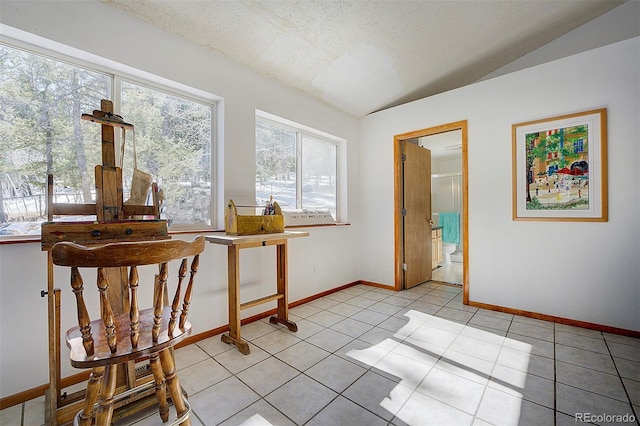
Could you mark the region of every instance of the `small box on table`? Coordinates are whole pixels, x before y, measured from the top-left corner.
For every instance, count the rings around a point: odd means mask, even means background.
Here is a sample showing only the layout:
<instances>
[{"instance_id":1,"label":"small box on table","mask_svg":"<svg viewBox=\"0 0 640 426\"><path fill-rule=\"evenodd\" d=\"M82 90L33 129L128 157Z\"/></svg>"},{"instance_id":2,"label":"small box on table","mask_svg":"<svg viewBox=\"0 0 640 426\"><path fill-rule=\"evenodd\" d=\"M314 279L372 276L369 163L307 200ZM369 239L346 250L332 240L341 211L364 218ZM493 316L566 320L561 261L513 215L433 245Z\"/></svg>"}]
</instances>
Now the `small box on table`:
<instances>
[{"instance_id":1,"label":"small box on table","mask_svg":"<svg viewBox=\"0 0 640 426\"><path fill-rule=\"evenodd\" d=\"M261 234L280 233L284 232L284 218L281 210L276 201L271 204L264 207L263 214L255 214L256 206L236 206L233 200L229 200L228 206L225 211L225 230L226 234L240 236ZM242 208L253 209L253 214L238 214L238 208Z\"/></svg>"}]
</instances>

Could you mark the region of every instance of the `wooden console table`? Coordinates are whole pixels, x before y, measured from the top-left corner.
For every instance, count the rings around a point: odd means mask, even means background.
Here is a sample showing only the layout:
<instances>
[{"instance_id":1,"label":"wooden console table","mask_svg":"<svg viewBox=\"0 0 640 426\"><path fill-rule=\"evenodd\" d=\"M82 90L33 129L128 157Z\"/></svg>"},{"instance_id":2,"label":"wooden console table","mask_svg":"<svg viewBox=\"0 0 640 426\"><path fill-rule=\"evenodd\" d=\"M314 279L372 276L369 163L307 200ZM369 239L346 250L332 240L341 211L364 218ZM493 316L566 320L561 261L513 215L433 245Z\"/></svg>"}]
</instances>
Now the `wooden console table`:
<instances>
[{"instance_id":1,"label":"wooden console table","mask_svg":"<svg viewBox=\"0 0 640 426\"><path fill-rule=\"evenodd\" d=\"M206 240L215 244L226 245L228 249L228 292L229 314L229 333L221 336L223 342L235 345L241 353L246 355L251 352L248 343L241 339L241 321L240 314L242 310L272 301L277 300L277 314L269 319L272 324L282 324L292 331L297 331L297 325L293 322L288 320L288 308L287 251L287 240L292 238L309 236L309 232L286 232L280 233L243 236L235 236L218 233L205 235ZM276 245L277 279L277 293L244 303L240 303L240 281L239 277L240 265L240 250L246 248L263 247Z\"/></svg>"}]
</instances>

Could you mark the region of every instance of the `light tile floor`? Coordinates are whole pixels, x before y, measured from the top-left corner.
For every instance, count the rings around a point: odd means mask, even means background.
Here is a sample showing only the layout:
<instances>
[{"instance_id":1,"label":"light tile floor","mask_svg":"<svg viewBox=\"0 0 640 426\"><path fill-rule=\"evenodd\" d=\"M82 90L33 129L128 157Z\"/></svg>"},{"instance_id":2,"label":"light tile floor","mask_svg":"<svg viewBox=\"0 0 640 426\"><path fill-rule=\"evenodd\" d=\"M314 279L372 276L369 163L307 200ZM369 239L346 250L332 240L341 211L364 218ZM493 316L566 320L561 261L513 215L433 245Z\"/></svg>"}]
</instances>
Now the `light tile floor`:
<instances>
[{"instance_id":1,"label":"light tile floor","mask_svg":"<svg viewBox=\"0 0 640 426\"><path fill-rule=\"evenodd\" d=\"M432 276L434 281L452 284L462 285L463 281L463 263L461 262L454 261L448 265L439 265L433 272Z\"/></svg>"},{"instance_id":2,"label":"light tile floor","mask_svg":"<svg viewBox=\"0 0 640 426\"><path fill-rule=\"evenodd\" d=\"M194 410L193 425L397 425L569 425L586 421L597 424L636 424L640 408L640 340L631 338L470 307L461 304L461 288L430 282L399 293L362 285L355 286L291 309L289 317L298 323L299 331L295 334L280 326L273 326L265 319L242 327L242 336L250 342L251 353L245 356L216 336L175 351L180 379ZM43 423L44 401L40 398L0 412L0 424L5 425L39 425ZM156 412L147 412L117 425L161 424Z\"/></svg>"}]
</instances>

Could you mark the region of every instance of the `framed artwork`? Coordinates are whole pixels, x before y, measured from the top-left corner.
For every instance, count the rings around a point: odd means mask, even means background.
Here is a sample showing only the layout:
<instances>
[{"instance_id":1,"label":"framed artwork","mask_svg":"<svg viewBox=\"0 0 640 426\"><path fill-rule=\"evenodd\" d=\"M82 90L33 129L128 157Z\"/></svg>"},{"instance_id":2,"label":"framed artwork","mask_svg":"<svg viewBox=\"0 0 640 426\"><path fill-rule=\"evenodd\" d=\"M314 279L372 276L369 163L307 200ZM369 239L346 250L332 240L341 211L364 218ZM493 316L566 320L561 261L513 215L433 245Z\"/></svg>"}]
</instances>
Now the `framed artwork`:
<instances>
[{"instance_id":1,"label":"framed artwork","mask_svg":"<svg viewBox=\"0 0 640 426\"><path fill-rule=\"evenodd\" d=\"M512 127L513 158L512 162L513 220L548 221L608 221L607 198L607 133L606 108L598 109L515 124Z\"/></svg>"}]
</instances>

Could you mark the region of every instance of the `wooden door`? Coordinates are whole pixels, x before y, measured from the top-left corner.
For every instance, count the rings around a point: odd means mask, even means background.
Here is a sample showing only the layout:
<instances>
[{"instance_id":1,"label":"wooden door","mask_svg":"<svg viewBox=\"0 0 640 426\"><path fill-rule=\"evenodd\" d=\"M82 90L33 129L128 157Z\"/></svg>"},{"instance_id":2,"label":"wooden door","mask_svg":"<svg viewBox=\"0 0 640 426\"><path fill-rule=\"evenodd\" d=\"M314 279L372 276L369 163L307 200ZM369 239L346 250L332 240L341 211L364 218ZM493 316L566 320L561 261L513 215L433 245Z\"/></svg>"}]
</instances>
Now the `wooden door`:
<instances>
[{"instance_id":1,"label":"wooden door","mask_svg":"<svg viewBox=\"0 0 640 426\"><path fill-rule=\"evenodd\" d=\"M403 252L404 288L410 288L432 279L432 252L431 229L431 151L408 141L402 141L403 185L403 237L404 243Z\"/></svg>"}]
</instances>

